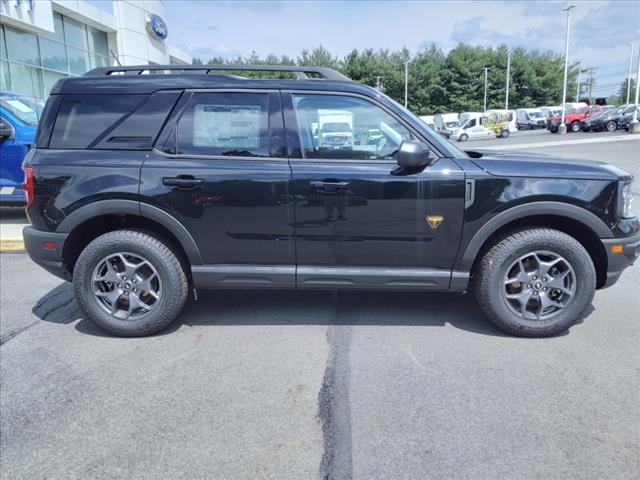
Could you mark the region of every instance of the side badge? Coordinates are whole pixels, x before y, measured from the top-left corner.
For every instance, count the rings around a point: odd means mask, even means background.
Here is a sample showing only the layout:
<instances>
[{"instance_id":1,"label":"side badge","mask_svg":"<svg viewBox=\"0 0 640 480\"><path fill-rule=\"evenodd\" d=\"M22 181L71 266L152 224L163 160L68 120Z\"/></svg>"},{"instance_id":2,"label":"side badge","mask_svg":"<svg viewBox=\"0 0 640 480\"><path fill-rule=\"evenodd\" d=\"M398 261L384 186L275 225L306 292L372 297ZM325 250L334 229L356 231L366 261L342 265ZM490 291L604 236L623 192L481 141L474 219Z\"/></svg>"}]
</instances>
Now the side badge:
<instances>
[{"instance_id":1,"label":"side badge","mask_svg":"<svg viewBox=\"0 0 640 480\"><path fill-rule=\"evenodd\" d=\"M425 219L432 229L437 229L441 224L444 220L444 217L440 215L427 215Z\"/></svg>"}]
</instances>

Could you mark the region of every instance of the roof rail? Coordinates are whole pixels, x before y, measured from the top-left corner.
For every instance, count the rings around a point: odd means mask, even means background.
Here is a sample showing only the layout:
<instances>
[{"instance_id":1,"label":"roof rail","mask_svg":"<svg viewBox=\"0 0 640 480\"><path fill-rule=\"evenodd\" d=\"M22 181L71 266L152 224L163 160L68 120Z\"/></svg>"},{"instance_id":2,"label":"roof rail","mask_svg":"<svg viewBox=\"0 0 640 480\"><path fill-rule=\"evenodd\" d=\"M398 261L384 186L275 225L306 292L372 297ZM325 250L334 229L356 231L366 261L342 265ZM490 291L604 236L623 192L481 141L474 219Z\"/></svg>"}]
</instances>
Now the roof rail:
<instances>
[{"instance_id":1,"label":"roof rail","mask_svg":"<svg viewBox=\"0 0 640 480\"><path fill-rule=\"evenodd\" d=\"M190 65L175 64L171 65L152 65L120 66L104 67L96 68L84 74L86 76L132 75L140 75L145 72L152 73L164 73L167 71L193 71L192 73L208 74L212 72L229 71L251 71L274 72L294 72L298 80L313 79L318 79L334 81L351 81L351 79L333 69L321 67L296 66L284 65Z\"/></svg>"}]
</instances>

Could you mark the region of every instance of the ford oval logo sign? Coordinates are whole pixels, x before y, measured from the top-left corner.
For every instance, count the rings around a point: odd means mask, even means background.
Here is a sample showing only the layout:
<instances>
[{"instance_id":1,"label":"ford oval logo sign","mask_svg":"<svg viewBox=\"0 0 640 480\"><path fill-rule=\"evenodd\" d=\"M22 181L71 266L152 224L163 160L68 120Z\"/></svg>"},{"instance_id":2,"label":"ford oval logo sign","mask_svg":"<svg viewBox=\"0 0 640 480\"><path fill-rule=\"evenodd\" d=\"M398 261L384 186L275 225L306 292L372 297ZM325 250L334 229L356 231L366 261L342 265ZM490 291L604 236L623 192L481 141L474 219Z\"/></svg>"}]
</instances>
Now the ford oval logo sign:
<instances>
[{"instance_id":1,"label":"ford oval logo sign","mask_svg":"<svg viewBox=\"0 0 640 480\"><path fill-rule=\"evenodd\" d=\"M153 15L147 19L147 29L150 35L157 40L161 41L166 39L168 35L168 30L166 25L162 18L157 15Z\"/></svg>"}]
</instances>

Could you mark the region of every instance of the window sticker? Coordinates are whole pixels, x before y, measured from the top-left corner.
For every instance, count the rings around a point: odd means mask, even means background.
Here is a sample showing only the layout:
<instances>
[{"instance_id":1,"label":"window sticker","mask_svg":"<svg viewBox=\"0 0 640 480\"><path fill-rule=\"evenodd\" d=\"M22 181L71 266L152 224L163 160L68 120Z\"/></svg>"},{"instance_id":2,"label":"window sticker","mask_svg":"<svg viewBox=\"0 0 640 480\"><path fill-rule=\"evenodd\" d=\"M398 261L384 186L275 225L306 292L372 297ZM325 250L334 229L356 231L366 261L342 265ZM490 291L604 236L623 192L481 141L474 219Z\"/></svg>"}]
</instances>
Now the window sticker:
<instances>
[{"instance_id":1,"label":"window sticker","mask_svg":"<svg viewBox=\"0 0 640 480\"><path fill-rule=\"evenodd\" d=\"M194 116L193 145L200 147L256 149L260 147L260 134L261 106L235 105L216 105L198 104L195 108Z\"/></svg>"},{"instance_id":2,"label":"window sticker","mask_svg":"<svg viewBox=\"0 0 640 480\"><path fill-rule=\"evenodd\" d=\"M19 100L15 100L11 99L12 100L6 100L7 104L8 104L13 107L17 110L22 113L30 113L34 111L33 109Z\"/></svg>"}]
</instances>

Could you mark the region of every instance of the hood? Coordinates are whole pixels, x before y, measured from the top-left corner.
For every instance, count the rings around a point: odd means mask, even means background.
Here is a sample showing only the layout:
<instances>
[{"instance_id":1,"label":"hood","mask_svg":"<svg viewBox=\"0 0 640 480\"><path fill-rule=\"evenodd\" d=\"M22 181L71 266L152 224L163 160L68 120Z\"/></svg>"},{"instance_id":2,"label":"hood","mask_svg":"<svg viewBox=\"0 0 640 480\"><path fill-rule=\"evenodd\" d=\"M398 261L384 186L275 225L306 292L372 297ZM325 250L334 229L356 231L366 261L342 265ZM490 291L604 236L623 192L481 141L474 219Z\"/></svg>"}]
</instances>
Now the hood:
<instances>
[{"instance_id":1,"label":"hood","mask_svg":"<svg viewBox=\"0 0 640 480\"><path fill-rule=\"evenodd\" d=\"M607 163L590 160L580 160L549 156L502 152L498 153L494 152L483 154L479 158L475 158L479 152L473 152L471 161L491 175L505 177L555 178L617 181L631 179L632 175L628 172Z\"/></svg>"}]
</instances>

